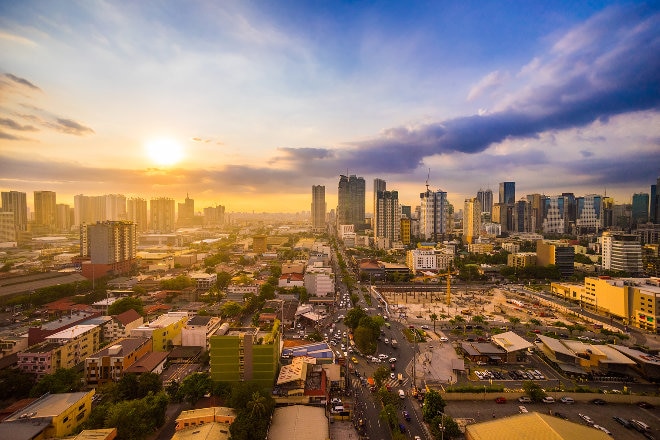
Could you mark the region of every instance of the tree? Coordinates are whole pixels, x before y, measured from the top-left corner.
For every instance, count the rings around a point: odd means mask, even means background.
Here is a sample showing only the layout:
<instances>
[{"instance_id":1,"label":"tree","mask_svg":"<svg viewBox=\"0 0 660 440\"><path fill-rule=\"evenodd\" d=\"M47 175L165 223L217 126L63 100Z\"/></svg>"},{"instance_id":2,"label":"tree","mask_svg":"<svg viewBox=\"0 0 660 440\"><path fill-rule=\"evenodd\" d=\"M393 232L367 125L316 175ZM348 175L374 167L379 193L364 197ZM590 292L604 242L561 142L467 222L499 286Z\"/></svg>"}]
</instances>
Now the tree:
<instances>
[{"instance_id":1,"label":"tree","mask_svg":"<svg viewBox=\"0 0 660 440\"><path fill-rule=\"evenodd\" d=\"M143 397L138 395L138 378L136 374L125 374L119 381L117 385L117 400L131 400Z\"/></svg>"},{"instance_id":2,"label":"tree","mask_svg":"<svg viewBox=\"0 0 660 440\"><path fill-rule=\"evenodd\" d=\"M386 404L383 408L379 414L379 418L388 424L391 429L395 427L398 420L397 412L397 408L391 404Z\"/></svg>"},{"instance_id":3,"label":"tree","mask_svg":"<svg viewBox=\"0 0 660 440\"><path fill-rule=\"evenodd\" d=\"M435 416L429 424L430 430L434 437L435 438L440 438L449 439L463 436L456 421L451 417L445 414Z\"/></svg>"},{"instance_id":4,"label":"tree","mask_svg":"<svg viewBox=\"0 0 660 440\"><path fill-rule=\"evenodd\" d=\"M250 412L251 416L256 417L263 417L266 411L266 401L265 397L261 395L258 391L253 392L251 400L247 404L247 408Z\"/></svg>"},{"instance_id":5,"label":"tree","mask_svg":"<svg viewBox=\"0 0 660 440\"><path fill-rule=\"evenodd\" d=\"M520 318L516 317L510 317L509 320L510 324L511 323L513 328L515 329L516 325L520 323Z\"/></svg>"},{"instance_id":6,"label":"tree","mask_svg":"<svg viewBox=\"0 0 660 440\"><path fill-rule=\"evenodd\" d=\"M377 388L380 388L389 375L389 372L387 368L383 366L379 366L374 372L373 375Z\"/></svg>"},{"instance_id":7,"label":"tree","mask_svg":"<svg viewBox=\"0 0 660 440\"><path fill-rule=\"evenodd\" d=\"M436 313L432 313L429 317L433 323L433 329L434 333L436 329L436 321L438 320L438 316Z\"/></svg>"},{"instance_id":8,"label":"tree","mask_svg":"<svg viewBox=\"0 0 660 440\"><path fill-rule=\"evenodd\" d=\"M192 404L194 404L206 394L211 392L214 384L208 374L196 372L190 375L183 379L183 380L178 391L180 398Z\"/></svg>"},{"instance_id":9,"label":"tree","mask_svg":"<svg viewBox=\"0 0 660 440\"><path fill-rule=\"evenodd\" d=\"M18 369L2 369L0 372L0 400L19 399L27 397L35 384L35 376Z\"/></svg>"},{"instance_id":10,"label":"tree","mask_svg":"<svg viewBox=\"0 0 660 440\"><path fill-rule=\"evenodd\" d=\"M534 401L539 401L543 399L546 395L540 385L532 381L524 381L522 385L523 385L523 389L528 396Z\"/></svg>"},{"instance_id":11,"label":"tree","mask_svg":"<svg viewBox=\"0 0 660 440\"><path fill-rule=\"evenodd\" d=\"M155 429L163 424L165 419L165 411L167 407L167 396L164 392L157 395L150 395L142 399L138 399L127 401L121 401L113 405L108 405L103 427L117 427L117 437L126 440L141 440L152 434Z\"/></svg>"},{"instance_id":12,"label":"tree","mask_svg":"<svg viewBox=\"0 0 660 440\"><path fill-rule=\"evenodd\" d=\"M438 415L445 412L444 411L446 404L440 393L434 390L429 390L425 395L424 400L424 404L422 410L423 417L424 421L428 422L434 419Z\"/></svg>"},{"instance_id":13,"label":"tree","mask_svg":"<svg viewBox=\"0 0 660 440\"><path fill-rule=\"evenodd\" d=\"M119 299L112 304L108 308L108 315L117 315L125 312L132 309L139 313L140 315L144 315L144 309L142 300L136 297L125 297Z\"/></svg>"},{"instance_id":14,"label":"tree","mask_svg":"<svg viewBox=\"0 0 660 440\"><path fill-rule=\"evenodd\" d=\"M54 373L45 375L43 378L36 383L30 392L30 396L37 397L47 393L55 394L60 393L77 392L81 390L83 386L82 378L81 374L72 369L65 369L59 368Z\"/></svg>"},{"instance_id":15,"label":"tree","mask_svg":"<svg viewBox=\"0 0 660 440\"><path fill-rule=\"evenodd\" d=\"M355 330L360 324L361 319L369 315L361 308L352 308L347 312L343 322L352 330Z\"/></svg>"},{"instance_id":16,"label":"tree","mask_svg":"<svg viewBox=\"0 0 660 440\"><path fill-rule=\"evenodd\" d=\"M233 301L227 301L221 306L220 311L221 316L231 318L238 316L242 312L243 308L241 305Z\"/></svg>"},{"instance_id":17,"label":"tree","mask_svg":"<svg viewBox=\"0 0 660 440\"><path fill-rule=\"evenodd\" d=\"M220 291L227 289L227 288L231 282L232 276L230 273L223 271L217 273L217 279L215 285Z\"/></svg>"},{"instance_id":18,"label":"tree","mask_svg":"<svg viewBox=\"0 0 660 440\"><path fill-rule=\"evenodd\" d=\"M154 373L148 372L139 375L138 380L138 398L142 398L147 396L150 393L155 395L164 390L159 375Z\"/></svg>"}]
</instances>

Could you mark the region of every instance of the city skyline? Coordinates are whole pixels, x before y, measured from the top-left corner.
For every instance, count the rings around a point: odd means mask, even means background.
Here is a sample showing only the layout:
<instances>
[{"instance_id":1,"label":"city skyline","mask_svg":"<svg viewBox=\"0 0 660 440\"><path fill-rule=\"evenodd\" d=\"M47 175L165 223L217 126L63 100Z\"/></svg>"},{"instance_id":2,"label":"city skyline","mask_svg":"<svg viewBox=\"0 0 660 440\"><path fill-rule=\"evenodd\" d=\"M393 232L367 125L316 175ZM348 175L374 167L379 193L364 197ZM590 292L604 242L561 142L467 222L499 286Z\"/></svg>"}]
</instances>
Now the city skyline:
<instances>
[{"instance_id":1,"label":"city skyline","mask_svg":"<svg viewBox=\"0 0 660 440\"><path fill-rule=\"evenodd\" d=\"M0 76L0 190L28 192L28 205L33 191L56 191L58 203L73 203L74 195L121 194L146 198L171 197L181 202L189 193L197 209L223 204L229 212L309 212L311 186L324 185L328 211L337 207L337 186L340 174L385 180L399 194L400 204L416 206L428 180L431 191L443 190L457 210L481 189L497 191L499 182L516 181L516 198L535 193L552 196L564 193L609 195L618 203L630 203L634 193L647 193L660 174L660 88L660 9L657 2L580 4L559 1L548 4L509 3L507 7L475 2L369 5L342 3L268 2L65 2L26 1L0 3L0 49L3 61Z\"/></svg>"}]
</instances>

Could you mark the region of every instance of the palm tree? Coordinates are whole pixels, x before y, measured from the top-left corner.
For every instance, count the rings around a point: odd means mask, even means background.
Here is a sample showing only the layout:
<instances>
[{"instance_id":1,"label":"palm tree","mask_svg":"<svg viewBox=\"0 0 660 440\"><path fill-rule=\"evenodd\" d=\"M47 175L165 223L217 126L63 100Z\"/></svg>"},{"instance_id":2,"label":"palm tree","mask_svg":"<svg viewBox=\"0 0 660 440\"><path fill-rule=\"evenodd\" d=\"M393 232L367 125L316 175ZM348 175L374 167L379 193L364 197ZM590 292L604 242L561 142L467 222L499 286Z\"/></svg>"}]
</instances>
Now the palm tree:
<instances>
[{"instance_id":1,"label":"palm tree","mask_svg":"<svg viewBox=\"0 0 660 440\"><path fill-rule=\"evenodd\" d=\"M266 398L256 391L252 395L251 400L247 402L247 407L250 411L251 415L255 416L260 417L264 415L266 411Z\"/></svg>"},{"instance_id":2,"label":"palm tree","mask_svg":"<svg viewBox=\"0 0 660 440\"><path fill-rule=\"evenodd\" d=\"M520 318L516 317L511 317L510 316L509 321L512 325L513 329L515 329L515 326L521 321Z\"/></svg>"},{"instance_id":3,"label":"palm tree","mask_svg":"<svg viewBox=\"0 0 660 440\"><path fill-rule=\"evenodd\" d=\"M435 324L438 319L438 315L436 313L432 313L430 316L431 321L432 319L433 325L433 330L435 333L436 326L435 328Z\"/></svg>"}]
</instances>

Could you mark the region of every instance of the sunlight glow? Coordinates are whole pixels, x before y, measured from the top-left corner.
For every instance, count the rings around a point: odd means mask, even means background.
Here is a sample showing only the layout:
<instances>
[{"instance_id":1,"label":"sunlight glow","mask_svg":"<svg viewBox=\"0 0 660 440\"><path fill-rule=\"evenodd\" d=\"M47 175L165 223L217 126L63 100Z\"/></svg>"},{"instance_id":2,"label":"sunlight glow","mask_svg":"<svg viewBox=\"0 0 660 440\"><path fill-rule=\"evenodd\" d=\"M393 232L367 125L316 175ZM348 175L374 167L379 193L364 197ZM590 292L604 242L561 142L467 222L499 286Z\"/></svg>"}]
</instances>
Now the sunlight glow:
<instances>
[{"instance_id":1,"label":"sunlight glow","mask_svg":"<svg viewBox=\"0 0 660 440\"><path fill-rule=\"evenodd\" d=\"M171 166L176 164L182 160L184 156L184 151L182 146L177 142L171 139L163 138L161 139L157 139L150 141L146 144L146 152L151 161L160 166Z\"/></svg>"}]
</instances>

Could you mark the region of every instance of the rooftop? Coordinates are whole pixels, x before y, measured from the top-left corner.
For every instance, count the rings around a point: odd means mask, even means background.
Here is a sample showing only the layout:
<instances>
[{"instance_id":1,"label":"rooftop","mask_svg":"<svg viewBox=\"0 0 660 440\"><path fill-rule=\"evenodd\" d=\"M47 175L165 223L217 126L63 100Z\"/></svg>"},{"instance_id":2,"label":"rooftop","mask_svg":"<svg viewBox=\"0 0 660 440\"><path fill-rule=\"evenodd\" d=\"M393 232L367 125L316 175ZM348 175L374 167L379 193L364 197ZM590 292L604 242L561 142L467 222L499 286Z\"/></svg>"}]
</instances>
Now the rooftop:
<instances>
[{"instance_id":1,"label":"rooftop","mask_svg":"<svg viewBox=\"0 0 660 440\"><path fill-rule=\"evenodd\" d=\"M23 414L28 414L30 419L47 418L52 418L59 415L70 407L75 405L86 396L89 392L78 392L74 393L69 393L49 394L37 400L19 411L16 412L2 422L20 421ZM89 391L92 393L95 391Z\"/></svg>"},{"instance_id":2,"label":"rooftop","mask_svg":"<svg viewBox=\"0 0 660 440\"><path fill-rule=\"evenodd\" d=\"M46 340L60 340L73 339L93 330L99 327L96 325L84 325L76 325L72 327L63 330L46 337Z\"/></svg>"}]
</instances>

